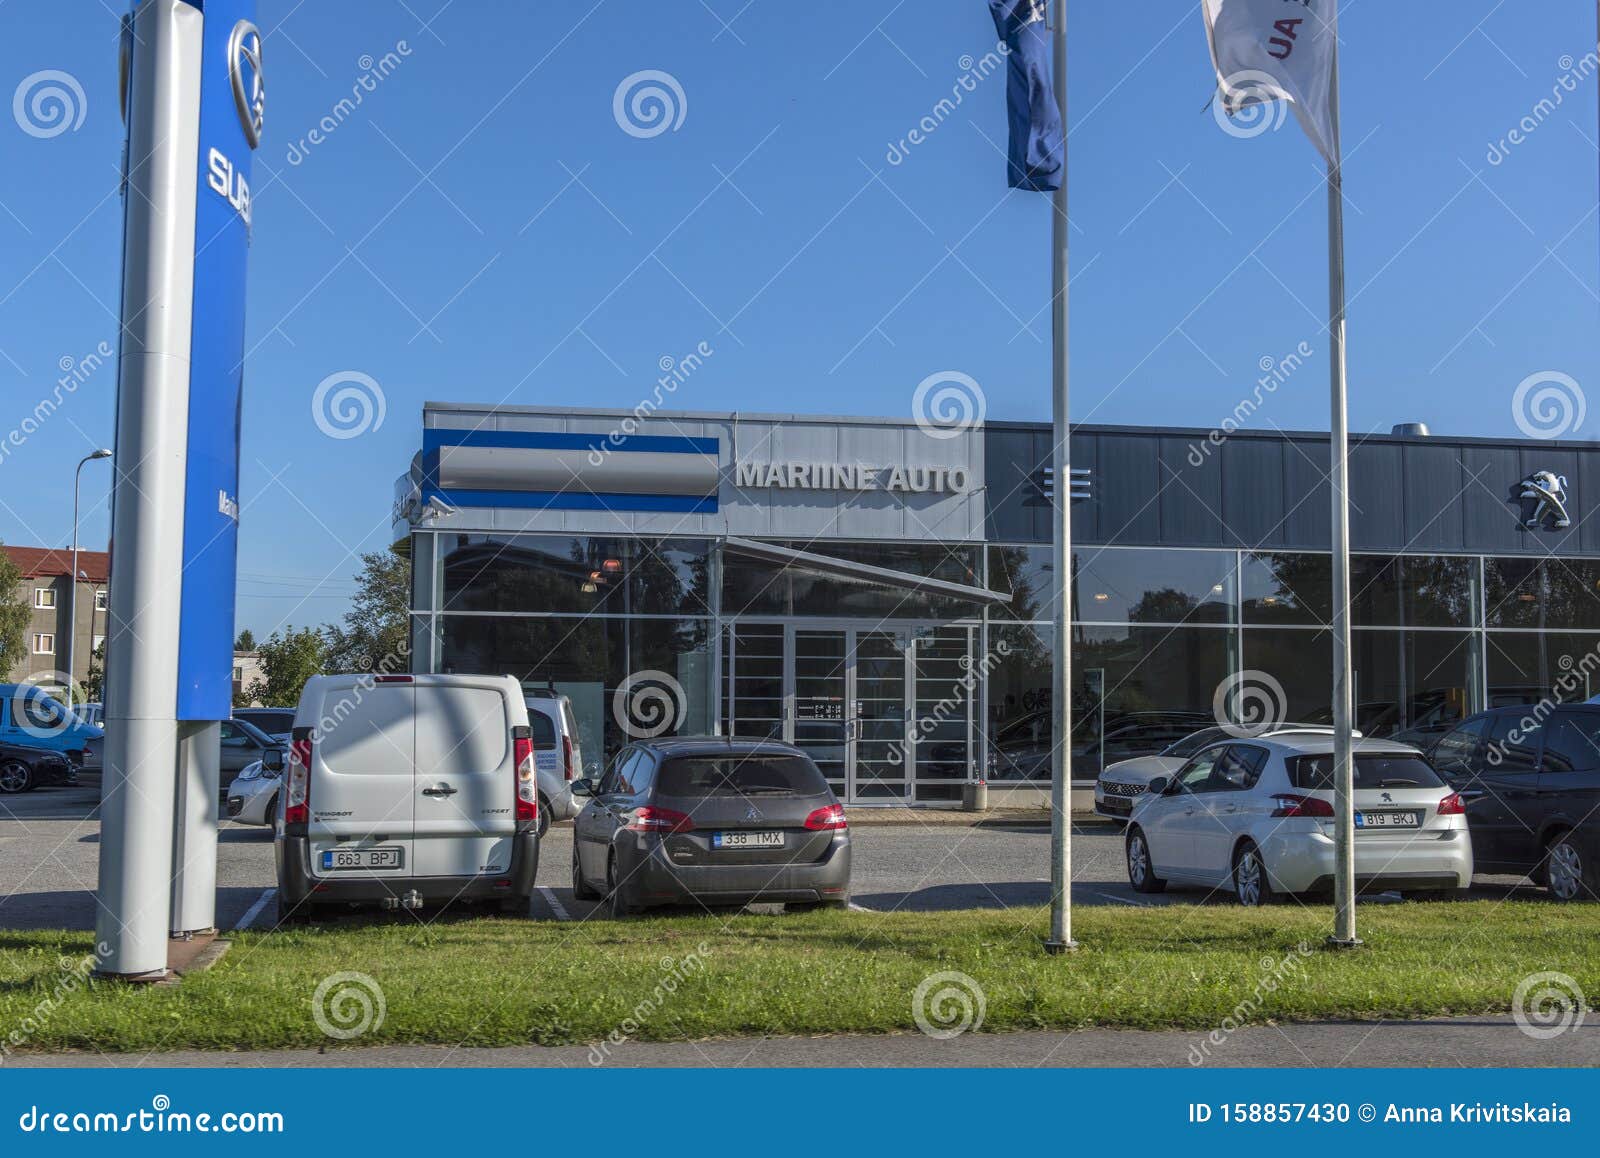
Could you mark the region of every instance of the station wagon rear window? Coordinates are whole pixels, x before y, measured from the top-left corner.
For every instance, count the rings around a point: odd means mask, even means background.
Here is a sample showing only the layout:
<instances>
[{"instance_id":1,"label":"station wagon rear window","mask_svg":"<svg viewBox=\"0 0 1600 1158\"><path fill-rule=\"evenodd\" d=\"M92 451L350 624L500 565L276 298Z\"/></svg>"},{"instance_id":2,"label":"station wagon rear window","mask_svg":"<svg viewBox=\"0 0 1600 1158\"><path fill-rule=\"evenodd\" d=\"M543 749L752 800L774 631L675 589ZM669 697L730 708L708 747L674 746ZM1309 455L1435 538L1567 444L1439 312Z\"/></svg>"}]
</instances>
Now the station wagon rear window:
<instances>
[{"instance_id":1,"label":"station wagon rear window","mask_svg":"<svg viewBox=\"0 0 1600 1158\"><path fill-rule=\"evenodd\" d=\"M658 781L657 795L679 797L774 795L817 796L829 792L824 778L810 761L796 756L757 756L736 754L729 756L701 756L670 759L663 765Z\"/></svg>"},{"instance_id":2,"label":"station wagon rear window","mask_svg":"<svg viewBox=\"0 0 1600 1158\"><path fill-rule=\"evenodd\" d=\"M1354 759L1353 782L1356 789L1425 788L1442 787L1444 783L1421 756L1405 754L1387 755L1357 755ZM1289 761L1291 779L1295 787L1305 790L1334 790L1332 754L1298 757Z\"/></svg>"},{"instance_id":3,"label":"station wagon rear window","mask_svg":"<svg viewBox=\"0 0 1600 1158\"><path fill-rule=\"evenodd\" d=\"M529 708L528 714L531 738L535 747L539 749L547 749L554 748L556 744L556 735L553 721L538 710Z\"/></svg>"}]
</instances>

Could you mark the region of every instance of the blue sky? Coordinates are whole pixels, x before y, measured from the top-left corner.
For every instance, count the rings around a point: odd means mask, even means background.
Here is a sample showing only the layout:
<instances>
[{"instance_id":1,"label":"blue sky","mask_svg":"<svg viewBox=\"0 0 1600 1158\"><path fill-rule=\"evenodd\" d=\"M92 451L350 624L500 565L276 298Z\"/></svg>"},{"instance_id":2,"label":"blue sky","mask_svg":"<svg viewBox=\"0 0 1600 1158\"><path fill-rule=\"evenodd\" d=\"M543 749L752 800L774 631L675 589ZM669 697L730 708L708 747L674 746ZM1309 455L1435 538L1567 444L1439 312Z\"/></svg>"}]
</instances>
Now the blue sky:
<instances>
[{"instance_id":1,"label":"blue sky","mask_svg":"<svg viewBox=\"0 0 1600 1158\"><path fill-rule=\"evenodd\" d=\"M707 343L715 353L675 397L682 408L899 415L928 374L957 369L981 383L990 418L1041 419L1049 416L1048 204L1004 188L1004 81L987 78L896 164L886 156L995 44L982 0L778 3L773 0L608 0L511 4L474 0L260 0L268 83L266 135L256 160L243 449L239 623L257 631L336 619L345 609L358 552L386 544L391 486L419 445L423 400L633 406L651 390L659 363ZM1352 0L1343 13L1351 428L1364 432L1419 418L1445 433L1515 436L1510 397L1529 374L1560 370L1587 387L1597 376L1597 76L1558 83L1595 47L1594 5L1464 0L1445 9ZM1073 421L1215 426L1253 386L1261 363L1307 344L1317 353L1251 422L1264 430L1327 427L1325 208L1318 157L1293 122L1248 141L1225 134L1206 107L1212 81L1198 4L1130 5L1077 0L1070 21ZM0 0L0 99L44 68L70 72L84 92L82 125L45 138L0 115L0 377L18 420L53 389L62 364L115 341L121 211L115 188L121 133L115 95L118 4L96 0ZM0 539L19 544L68 542L73 463L112 435L114 372L102 368L0 465ZM384 421L354 438L328 438L312 414L317 384L341 370L368 374L383 391ZM681 125L649 138L625 133L612 113L618 83L642 69L669 72L684 93ZM318 145L307 135L387 52L398 61ZM84 543L104 543L106 467L86 467ZM1489 149L1530 115L1539 124L1494 164ZM1594 406L1573 435L1600 437Z\"/></svg>"}]
</instances>

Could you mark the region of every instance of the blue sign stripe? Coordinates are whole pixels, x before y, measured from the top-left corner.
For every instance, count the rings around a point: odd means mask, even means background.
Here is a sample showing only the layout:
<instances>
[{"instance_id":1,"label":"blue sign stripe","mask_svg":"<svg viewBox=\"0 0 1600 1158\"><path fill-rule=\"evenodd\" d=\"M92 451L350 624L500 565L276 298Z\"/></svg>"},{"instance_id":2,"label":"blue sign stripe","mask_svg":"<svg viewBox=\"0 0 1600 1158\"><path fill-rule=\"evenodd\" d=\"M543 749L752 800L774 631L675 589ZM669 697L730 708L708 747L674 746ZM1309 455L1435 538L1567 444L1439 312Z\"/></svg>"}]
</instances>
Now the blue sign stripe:
<instances>
[{"instance_id":1,"label":"blue sign stripe","mask_svg":"<svg viewBox=\"0 0 1600 1158\"><path fill-rule=\"evenodd\" d=\"M537 449L563 449L598 450L608 453L646 452L720 455L720 440L714 437L619 435L611 433L578 433L469 430L430 428L424 431L424 451L435 451L444 447L457 446Z\"/></svg>"},{"instance_id":2,"label":"blue sign stripe","mask_svg":"<svg viewBox=\"0 0 1600 1158\"><path fill-rule=\"evenodd\" d=\"M542 510L595 510L643 513L659 512L713 514L719 509L716 495L704 497L669 495L595 493L581 490L553 492L489 491L445 489L427 485L423 490L423 502L435 497L452 507L503 508Z\"/></svg>"}]
</instances>

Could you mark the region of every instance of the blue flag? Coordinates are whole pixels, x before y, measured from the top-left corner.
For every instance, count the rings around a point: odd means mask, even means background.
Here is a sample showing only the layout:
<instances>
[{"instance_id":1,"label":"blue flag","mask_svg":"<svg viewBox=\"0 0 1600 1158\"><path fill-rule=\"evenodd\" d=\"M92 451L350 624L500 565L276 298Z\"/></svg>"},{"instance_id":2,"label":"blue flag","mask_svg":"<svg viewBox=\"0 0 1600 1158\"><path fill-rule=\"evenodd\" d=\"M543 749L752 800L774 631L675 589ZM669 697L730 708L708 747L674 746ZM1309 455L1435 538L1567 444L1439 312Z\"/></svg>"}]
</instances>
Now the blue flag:
<instances>
[{"instance_id":1,"label":"blue flag","mask_svg":"<svg viewBox=\"0 0 1600 1158\"><path fill-rule=\"evenodd\" d=\"M1046 0L989 0L998 35L1007 47L1007 102L1009 127L1008 186L1033 191L1054 191L1060 187L1064 166L1064 133L1052 83L1051 45L1045 14Z\"/></svg>"}]
</instances>

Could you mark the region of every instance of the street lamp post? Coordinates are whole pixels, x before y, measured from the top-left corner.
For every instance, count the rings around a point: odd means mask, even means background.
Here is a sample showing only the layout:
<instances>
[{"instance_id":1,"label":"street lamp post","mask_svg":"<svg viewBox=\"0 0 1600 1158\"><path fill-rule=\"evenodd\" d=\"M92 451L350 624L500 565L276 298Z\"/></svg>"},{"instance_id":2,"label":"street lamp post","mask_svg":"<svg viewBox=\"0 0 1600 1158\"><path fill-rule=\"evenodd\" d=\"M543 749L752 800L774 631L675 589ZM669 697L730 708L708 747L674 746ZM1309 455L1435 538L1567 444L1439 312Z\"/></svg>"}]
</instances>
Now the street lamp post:
<instances>
[{"instance_id":1,"label":"street lamp post","mask_svg":"<svg viewBox=\"0 0 1600 1158\"><path fill-rule=\"evenodd\" d=\"M110 449L98 448L80 460L75 471L71 555L71 571L68 595L68 626L64 670L68 680L68 694L70 707L73 687L77 684L75 671L76 613L76 598L79 574L79 496L82 466L91 461L111 458L113 453Z\"/></svg>"}]
</instances>

